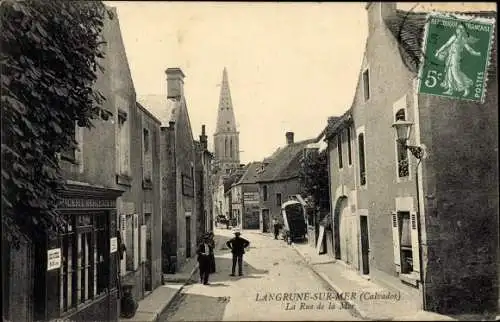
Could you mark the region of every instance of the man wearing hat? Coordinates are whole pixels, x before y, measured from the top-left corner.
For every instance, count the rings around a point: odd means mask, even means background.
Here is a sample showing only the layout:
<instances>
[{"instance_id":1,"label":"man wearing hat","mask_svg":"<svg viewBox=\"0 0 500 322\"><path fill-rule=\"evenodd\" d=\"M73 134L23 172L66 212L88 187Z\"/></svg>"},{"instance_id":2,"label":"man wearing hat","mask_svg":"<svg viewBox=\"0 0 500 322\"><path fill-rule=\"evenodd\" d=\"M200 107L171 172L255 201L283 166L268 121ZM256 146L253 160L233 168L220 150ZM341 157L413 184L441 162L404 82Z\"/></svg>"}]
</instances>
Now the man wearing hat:
<instances>
[{"instance_id":1,"label":"man wearing hat","mask_svg":"<svg viewBox=\"0 0 500 322\"><path fill-rule=\"evenodd\" d=\"M232 272L229 276L235 276L236 263L238 263L238 268L239 276L243 275L242 269L243 259L243 254L245 253L245 249L250 245L249 241L241 237L240 238L241 234L239 230L235 230L234 233L235 237L226 242L226 246L231 249L232 255Z\"/></svg>"},{"instance_id":2,"label":"man wearing hat","mask_svg":"<svg viewBox=\"0 0 500 322\"><path fill-rule=\"evenodd\" d=\"M213 256L213 249L210 242L210 237L207 235L205 235L202 242L199 245L197 250L199 266L200 278L200 282L205 285L209 285L208 281L210 273L211 259L212 254Z\"/></svg>"}]
</instances>

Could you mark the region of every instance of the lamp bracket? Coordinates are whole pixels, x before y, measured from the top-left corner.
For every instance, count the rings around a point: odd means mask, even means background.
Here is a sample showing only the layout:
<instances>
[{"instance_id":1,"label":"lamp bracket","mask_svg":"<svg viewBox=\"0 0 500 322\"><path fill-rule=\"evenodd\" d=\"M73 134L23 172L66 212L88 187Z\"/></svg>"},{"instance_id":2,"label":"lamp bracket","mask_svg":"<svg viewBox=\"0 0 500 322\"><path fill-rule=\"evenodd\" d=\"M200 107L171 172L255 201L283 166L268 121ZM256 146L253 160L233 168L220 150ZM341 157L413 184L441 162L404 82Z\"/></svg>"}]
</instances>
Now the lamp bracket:
<instances>
[{"instance_id":1,"label":"lamp bracket","mask_svg":"<svg viewBox=\"0 0 500 322\"><path fill-rule=\"evenodd\" d=\"M422 147L418 146L411 146L407 145L406 148L413 154L415 158L419 159L419 160L423 158L424 154L424 151Z\"/></svg>"},{"instance_id":2,"label":"lamp bracket","mask_svg":"<svg viewBox=\"0 0 500 322\"><path fill-rule=\"evenodd\" d=\"M425 154L425 151L423 147L419 146L415 146L407 145L406 140L397 140L402 146L404 148L409 150L415 158L419 159L419 160L423 158Z\"/></svg>"}]
</instances>

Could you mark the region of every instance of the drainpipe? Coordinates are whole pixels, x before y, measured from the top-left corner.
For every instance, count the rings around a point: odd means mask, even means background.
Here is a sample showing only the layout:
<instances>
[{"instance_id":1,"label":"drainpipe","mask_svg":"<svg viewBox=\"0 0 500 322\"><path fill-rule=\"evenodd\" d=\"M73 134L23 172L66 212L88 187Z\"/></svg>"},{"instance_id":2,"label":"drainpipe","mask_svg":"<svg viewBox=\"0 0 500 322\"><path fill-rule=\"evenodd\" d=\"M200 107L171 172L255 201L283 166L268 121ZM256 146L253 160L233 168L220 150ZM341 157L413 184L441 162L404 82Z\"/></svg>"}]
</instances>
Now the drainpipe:
<instances>
[{"instance_id":1,"label":"drainpipe","mask_svg":"<svg viewBox=\"0 0 500 322\"><path fill-rule=\"evenodd\" d=\"M426 310L427 304L426 306L425 288L424 273L423 266L424 268L423 261L423 250L421 234L420 202L419 180L419 176L418 169L421 162L421 157L416 165L416 172L415 170L416 176L415 175L416 183L416 187L417 209L417 228L419 248L419 262L420 280L422 287L422 302L423 310Z\"/></svg>"}]
</instances>

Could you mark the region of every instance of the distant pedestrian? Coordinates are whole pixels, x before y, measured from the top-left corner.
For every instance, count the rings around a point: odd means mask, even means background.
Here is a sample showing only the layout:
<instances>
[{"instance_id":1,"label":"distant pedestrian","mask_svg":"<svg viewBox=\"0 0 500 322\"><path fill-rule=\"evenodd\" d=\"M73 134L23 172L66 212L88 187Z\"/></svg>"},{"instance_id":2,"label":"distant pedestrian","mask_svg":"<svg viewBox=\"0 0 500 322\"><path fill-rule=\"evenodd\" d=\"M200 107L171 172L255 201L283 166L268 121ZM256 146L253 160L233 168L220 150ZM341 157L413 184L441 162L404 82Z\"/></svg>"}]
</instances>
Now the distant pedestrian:
<instances>
[{"instance_id":1,"label":"distant pedestrian","mask_svg":"<svg viewBox=\"0 0 500 322\"><path fill-rule=\"evenodd\" d=\"M211 255L213 254L213 249L210 244L210 240L208 236L205 236L202 243L199 245L197 250L199 266L200 276L200 283L203 283L204 285L208 285L209 276L210 272Z\"/></svg>"},{"instance_id":2,"label":"distant pedestrian","mask_svg":"<svg viewBox=\"0 0 500 322\"><path fill-rule=\"evenodd\" d=\"M242 267L243 261L243 256L245 252L245 248L246 248L250 245L249 241L245 239L240 237L241 233L238 231L234 232L235 237L226 242L226 246L231 249L232 255L232 272L229 276L235 276L235 272L236 264L238 264L238 268L239 276L243 275Z\"/></svg>"},{"instance_id":3,"label":"distant pedestrian","mask_svg":"<svg viewBox=\"0 0 500 322\"><path fill-rule=\"evenodd\" d=\"M277 239L278 239L279 233L281 227L280 224L276 218L275 217L272 221L274 232L274 238Z\"/></svg>"},{"instance_id":4,"label":"distant pedestrian","mask_svg":"<svg viewBox=\"0 0 500 322\"><path fill-rule=\"evenodd\" d=\"M208 236L210 242L210 246L211 246L213 251L210 256L210 273L214 273L216 272L215 253L215 244L214 233L209 231Z\"/></svg>"}]
</instances>

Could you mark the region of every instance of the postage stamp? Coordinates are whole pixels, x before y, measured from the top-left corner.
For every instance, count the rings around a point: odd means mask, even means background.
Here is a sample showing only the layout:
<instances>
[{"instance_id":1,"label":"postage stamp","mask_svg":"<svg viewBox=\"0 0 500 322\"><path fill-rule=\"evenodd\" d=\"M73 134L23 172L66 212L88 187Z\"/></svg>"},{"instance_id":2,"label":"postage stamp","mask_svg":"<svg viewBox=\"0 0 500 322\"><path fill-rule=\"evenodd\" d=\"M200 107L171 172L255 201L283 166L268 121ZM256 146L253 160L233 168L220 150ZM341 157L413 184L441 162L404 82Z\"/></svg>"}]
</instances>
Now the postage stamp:
<instances>
[{"instance_id":1,"label":"postage stamp","mask_svg":"<svg viewBox=\"0 0 500 322\"><path fill-rule=\"evenodd\" d=\"M420 66L419 77L419 93L483 102L486 94L487 70L490 60L495 23L495 19L489 18L467 16L435 12L428 14L423 41L423 60Z\"/></svg>"}]
</instances>

